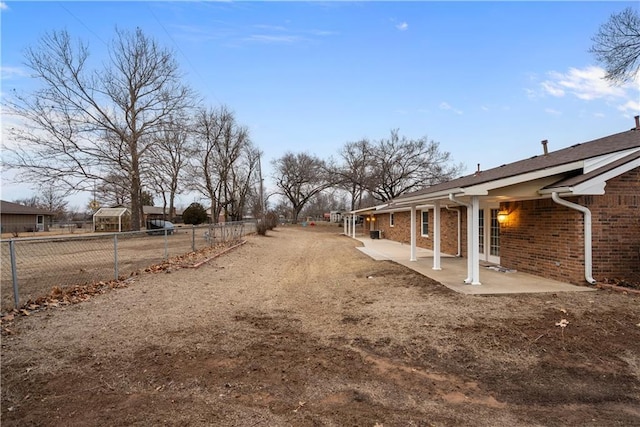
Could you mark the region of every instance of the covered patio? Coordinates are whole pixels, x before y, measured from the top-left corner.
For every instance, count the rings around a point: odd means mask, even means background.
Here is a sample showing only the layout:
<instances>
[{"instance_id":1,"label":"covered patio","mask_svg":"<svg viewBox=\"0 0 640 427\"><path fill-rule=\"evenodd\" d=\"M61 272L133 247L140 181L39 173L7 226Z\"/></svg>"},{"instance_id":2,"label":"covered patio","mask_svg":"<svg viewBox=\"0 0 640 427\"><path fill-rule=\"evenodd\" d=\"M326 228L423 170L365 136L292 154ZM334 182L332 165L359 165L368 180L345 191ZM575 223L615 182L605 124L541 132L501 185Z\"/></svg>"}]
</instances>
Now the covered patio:
<instances>
[{"instance_id":1,"label":"covered patio","mask_svg":"<svg viewBox=\"0 0 640 427\"><path fill-rule=\"evenodd\" d=\"M376 260L389 260L405 266L427 277L434 279L450 289L460 293L477 295L500 294L529 293L587 292L595 291L595 288L574 285L515 271L505 270L501 271L497 270L495 265L482 263L479 273L482 280L482 287L464 283L461 279L467 273L467 262L466 258L442 255L440 261L442 269L433 269L433 251L421 248L416 248L415 261L411 261L412 256L411 245L404 244L386 239L372 239L366 236L358 236L354 238L362 242L365 246L356 248Z\"/></svg>"}]
</instances>

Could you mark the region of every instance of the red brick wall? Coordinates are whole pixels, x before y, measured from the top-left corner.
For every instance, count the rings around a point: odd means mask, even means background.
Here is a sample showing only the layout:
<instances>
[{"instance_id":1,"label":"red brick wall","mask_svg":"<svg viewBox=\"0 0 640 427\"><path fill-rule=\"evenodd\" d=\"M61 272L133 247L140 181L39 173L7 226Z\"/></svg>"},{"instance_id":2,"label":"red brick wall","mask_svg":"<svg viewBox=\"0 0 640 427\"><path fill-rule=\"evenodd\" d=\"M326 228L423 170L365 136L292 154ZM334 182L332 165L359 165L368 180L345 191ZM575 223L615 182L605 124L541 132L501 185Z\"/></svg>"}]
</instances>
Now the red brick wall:
<instances>
[{"instance_id":1,"label":"red brick wall","mask_svg":"<svg viewBox=\"0 0 640 427\"><path fill-rule=\"evenodd\" d=\"M376 227L383 232L383 238L396 241L410 245L410 211L394 212L394 227L390 227L390 213L376 215ZM441 228L441 252L445 254L456 255L458 250L457 240L458 238L458 213L454 210L447 210L443 208L440 212ZM421 210L416 210L416 228L417 232L416 243L417 247L428 249L433 249L433 230L434 223L433 210L429 210L429 230L428 237L421 236ZM461 231L462 237L461 243L462 255L466 254L466 213L465 208L461 208Z\"/></svg>"},{"instance_id":2,"label":"red brick wall","mask_svg":"<svg viewBox=\"0 0 640 427\"><path fill-rule=\"evenodd\" d=\"M509 211L509 218L500 226L500 265L547 278L574 283L584 283L583 219L580 212L558 205L550 199L523 201L500 204L501 208ZM567 200L576 202L576 198Z\"/></svg>"},{"instance_id":3,"label":"red brick wall","mask_svg":"<svg viewBox=\"0 0 640 427\"><path fill-rule=\"evenodd\" d=\"M500 208L510 210L508 221L501 225L501 264L506 267L558 280L584 285L584 228L583 213L558 205L550 199L530 201L503 203ZM635 281L640 279L640 167L607 182L604 196L586 196L567 198L567 200L588 207L592 214L592 270L593 276L598 282L608 277Z\"/></svg>"},{"instance_id":4,"label":"red brick wall","mask_svg":"<svg viewBox=\"0 0 640 427\"><path fill-rule=\"evenodd\" d=\"M632 281L640 281L640 167L607 182L605 189L606 194L602 196L589 196L581 197L579 203L588 207L592 213L593 275L598 281L608 278L622 279Z\"/></svg>"}]
</instances>

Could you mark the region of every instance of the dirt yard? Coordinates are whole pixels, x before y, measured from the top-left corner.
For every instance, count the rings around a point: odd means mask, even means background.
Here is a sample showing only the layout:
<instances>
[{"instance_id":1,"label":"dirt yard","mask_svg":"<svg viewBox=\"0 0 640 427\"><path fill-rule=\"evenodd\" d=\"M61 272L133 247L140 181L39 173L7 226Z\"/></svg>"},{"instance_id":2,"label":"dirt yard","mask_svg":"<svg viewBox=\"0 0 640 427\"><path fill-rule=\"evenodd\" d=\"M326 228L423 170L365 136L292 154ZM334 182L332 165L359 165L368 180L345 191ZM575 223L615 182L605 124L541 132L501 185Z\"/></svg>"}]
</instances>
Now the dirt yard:
<instances>
[{"instance_id":1,"label":"dirt yard","mask_svg":"<svg viewBox=\"0 0 640 427\"><path fill-rule=\"evenodd\" d=\"M640 298L614 292L500 296L464 296L395 263L374 261L355 249L359 242L339 235L340 227L280 227L266 237L250 236L243 245L195 269L183 268L139 275L124 288L114 289L81 303L5 318L2 324L1 420L2 427L31 425L54 426L126 425L147 426L559 426L573 425L614 426L640 425Z\"/></svg>"}]
</instances>

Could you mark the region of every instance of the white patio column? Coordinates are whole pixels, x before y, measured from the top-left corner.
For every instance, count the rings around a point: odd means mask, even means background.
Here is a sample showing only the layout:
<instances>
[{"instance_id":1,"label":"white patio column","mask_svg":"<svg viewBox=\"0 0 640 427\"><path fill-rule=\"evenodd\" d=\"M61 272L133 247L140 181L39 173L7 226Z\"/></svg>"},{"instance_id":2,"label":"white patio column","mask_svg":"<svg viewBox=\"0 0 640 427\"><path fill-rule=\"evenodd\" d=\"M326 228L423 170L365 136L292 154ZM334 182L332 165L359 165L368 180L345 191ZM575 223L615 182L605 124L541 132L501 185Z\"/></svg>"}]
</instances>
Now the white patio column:
<instances>
[{"instance_id":1,"label":"white patio column","mask_svg":"<svg viewBox=\"0 0 640 427\"><path fill-rule=\"evenodd\" d=\"M469 284L473 281L473 272L472 274L474 260L473 239L473 235L474 221L472 205L470 204L466 204L467 216L467 277L464 281L464 283Z\"/></svg>"},{"instance_id":2,"label":"white patio column","mask_svg":"<svg viewBox=\"0 0 640 427\"><path fill-rule=\"evenodd\" d=\"M416 252L416 206L412 204L411 208L410 223L411 221L410 232L410 244L411 250L410 257L410 261L417 261Z\"/></svg>"},{"instance_id":3,"label":"white patio column","mask_svg":"<svg viewBox=\"0 0 640 427\"><path fill-rule=\"evenodd\" d=\"M356 215L352 215L352 238L354 238L355 240L356 234L355 228L356 222Z\"/></svg>"},{"instance_id":4,"label":"white patio column","mask_svg":"<svg viewBox=\"0 0 640 427\"><path fill-rule=\"evenodd\" d=\"M344 216L343 219L343 234L347 236L348 236L347 220L347 216Z\"/></svg>"},{"instance_id":5,"label":"white patio column","mask_svg":"<svg viewBox=\"0 0 640 427\"><path fill-rule=\"evenodd\" d=\"M464 281L465 284L470 284L473 280L472 281L473 259L473 241L472 243L473 226L474 222L473 217L473 212L472 205L459 200L451 193L449 196L449 200L459 205L466 207L467 219L467 277Z\"/></svg>"},{"instance_id":6,"label":"white patio column","mask_svg":"<svg viewBox=\"0 0 640 427\"><path fill-rule=\"evenodd\" d=\"M433 243L433 270L441 270L440 237L441 234L440 231L441 224L440 219L440 202L435 200L434 205L434 214Z\"/></svg>"},{"instance_id":7,"label":"white patio column","mask_svg":"<svg viewBox=\"0 0 640 427\"><path fill-rule=\"evenodd\" d=\"M472 208L472 216L473 220L472 227L472 243L473 257L472 274L472 278L471 285L481 285L480 279L479 258L479 226L478 222L479 216L479 196L472 196L471 200Z\"/></svg>"}]
</instances>

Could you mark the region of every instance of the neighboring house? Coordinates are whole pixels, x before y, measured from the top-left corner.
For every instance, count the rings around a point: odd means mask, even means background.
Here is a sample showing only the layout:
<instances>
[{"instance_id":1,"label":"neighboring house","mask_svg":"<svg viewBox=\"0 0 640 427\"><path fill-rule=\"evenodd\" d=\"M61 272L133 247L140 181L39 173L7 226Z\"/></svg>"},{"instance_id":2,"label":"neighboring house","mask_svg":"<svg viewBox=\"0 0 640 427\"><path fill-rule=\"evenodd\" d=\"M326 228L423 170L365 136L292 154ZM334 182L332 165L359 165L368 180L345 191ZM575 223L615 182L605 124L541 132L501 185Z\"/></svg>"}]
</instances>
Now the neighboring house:
<instances>
[{"instance_id":1,"label":"neighboring house","mask_svg":"<svg viewBox=\"0 0 640 427\"><path fill-rule=\"evenodd\" d=\"M110 208L101 208L93 215L94 231L99 232L116 232L131 231L131 211L125 207L112 207Z\"/></svg>"},{"instance_id":2,"label":"neighboring house","mask_svg":"<svg viewBox=\"0 0 640 427\"><path fill-rule=\"evenodd\" d=\"M440 254L459 255L468 259L466 283L481 284L480 266L490 263L543 277L576 284L593 283L607 279L640 281L640 121L637 115L634 129L551 152L547 148L547 141L543 141L543 154L466 176L398 197L386 205L350 212L367 217L366 230L379 230L383 238L409 243L411 247L411 259L415 260L416 246L434 250L433 268L441 269Z\"/></svg>"},{"instance_id":3,"label":"neighboring house","mask_svg":"<svg viewBox=\"0 0 640 427\"><path fill-rule=\"evenodd\" d=\"M164 207L148 206L143 206L144 222L152 220L163 220L174 221L178 218L181 219L182 214L183 210L179 210L174 207L172 214L167 206L166 210Z\"/></svg>"},{"instance_id":4,"label":"neighboring house","mask_svg":"<svg viewBox=\"0 0 640 427\"><path fill-rule=\"evenodd\" d=\"M48 231L51 224L54 213L40 208L26 206L6 201L0 201L0 227L2 233L12 233L42 231Z\"/></svg>"},{"instance_id":5,"label":"neighboring house","mask_svg":"<svg viewBox=\"0 0 640 427\"><path fill-rule=\"evenodd\" d=\"M342 222L342 212L340 211L332 211L329 213L330 219L329 217L330 222L334 223L338 223Z\"/></svg>"}]
</instances>

